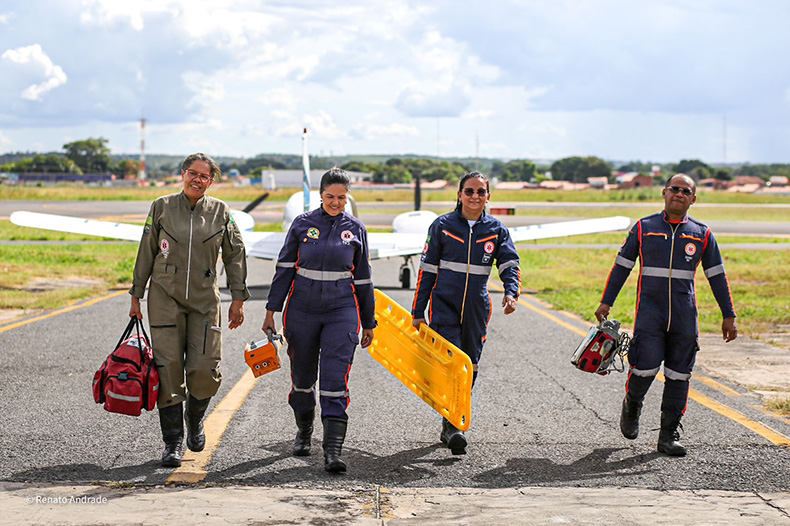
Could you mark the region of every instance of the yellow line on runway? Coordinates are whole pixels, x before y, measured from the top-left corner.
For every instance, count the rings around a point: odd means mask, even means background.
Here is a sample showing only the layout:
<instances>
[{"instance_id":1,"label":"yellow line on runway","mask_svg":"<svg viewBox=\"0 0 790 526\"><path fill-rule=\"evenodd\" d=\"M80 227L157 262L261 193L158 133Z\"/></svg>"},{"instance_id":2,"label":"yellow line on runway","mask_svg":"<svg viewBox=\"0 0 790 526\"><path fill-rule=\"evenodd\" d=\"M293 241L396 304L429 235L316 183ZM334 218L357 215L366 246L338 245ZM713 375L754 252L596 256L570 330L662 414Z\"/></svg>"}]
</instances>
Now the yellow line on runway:
<instances>
[{"instance_id":1,"label":"yellow line on runway","mask_svg":"<svg viewBox=\"0 0 790 526\"><path fill-rule=\"evenodd\" d=\"M32 323L53 317L57 315L93 305L99 302L128 293L128 290L123 290L101 297L97 298L75 305L54 311L44 315L28 319L15 323L1 327L0 328L0 333Z\"/></svg>"},{"instance_id":2,"label":"yellow line on runway","mask_svg":"<svg viewBox=\"0 0 790 526\"><path fill-rule=\"evenodd\" d=\"M775 445L790 447L790 438L771 428L759 422L753 420L739 412L709 397L690 387L688 396L698 403L742 425L766 439ZM519 303L581 336L586 336L587 332L581 330L561 320L552 314L531 304L523 299L519 299ZM695 373L694 378L714 387L721 391L728 390L738 395L737 392L711 379ZM505 290L498 284L489 280L489 287L501 292ZM660 372L656 377L659 381L664 382L664 377ZM710 384L717 384L721 387L716 387Z\"/></svg>"},{"instance_id":3,"label":"yellow line on runway","mask_svg":"<svg viewBox=\"0 0 790 526\"><path fill-rule=\"evenodd\" d=\"M206 446L204 450L198 453L187 451L182 460L182 466L174 471L168 479L166 484L194 484L202 481L208 473L205 469L216 450L222 437L227 429L234 415L244 402L257 381L249 369L233 387L208 416L204 423L206 439Z\"/></svg>"}]
</instances>

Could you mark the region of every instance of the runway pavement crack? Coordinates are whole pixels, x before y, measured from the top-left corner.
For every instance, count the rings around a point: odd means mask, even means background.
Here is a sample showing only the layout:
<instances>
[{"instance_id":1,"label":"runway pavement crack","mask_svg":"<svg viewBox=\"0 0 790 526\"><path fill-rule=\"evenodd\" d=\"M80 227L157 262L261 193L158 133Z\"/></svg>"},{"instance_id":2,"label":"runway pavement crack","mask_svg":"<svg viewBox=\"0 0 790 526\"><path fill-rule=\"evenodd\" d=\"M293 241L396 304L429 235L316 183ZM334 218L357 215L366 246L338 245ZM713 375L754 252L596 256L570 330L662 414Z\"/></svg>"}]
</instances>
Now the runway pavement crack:
<instances>
[{"instance_id":1,"label":"runway pavement crack","mask_svg":"<svg viewBox=\"0 0 790 526\"><path fill-rule=\"evenodd\" d=\"M597 411L585 405L581 398L572 391L568 389L565 385L557 380L545 371L535 362L530 362L531 365L550 381L559 387L562 391L570 396L579 406L593 414L596 419L605 424L611 424L611 422L605 419L598 414Z\"/></svg>"},{"instance_id":2,"label":"runway pavement crack","mask_svg":"<svg viewBox=\"0 0 790 526\"><path fill-rule=\"evenodd\" d=\"M760 493L755 492L755 495L763 501L767 505L776 510L784 516L790 519L790 513L783 508L773 503L771 499L764 498Z\"/></svg>"}]
</instances>

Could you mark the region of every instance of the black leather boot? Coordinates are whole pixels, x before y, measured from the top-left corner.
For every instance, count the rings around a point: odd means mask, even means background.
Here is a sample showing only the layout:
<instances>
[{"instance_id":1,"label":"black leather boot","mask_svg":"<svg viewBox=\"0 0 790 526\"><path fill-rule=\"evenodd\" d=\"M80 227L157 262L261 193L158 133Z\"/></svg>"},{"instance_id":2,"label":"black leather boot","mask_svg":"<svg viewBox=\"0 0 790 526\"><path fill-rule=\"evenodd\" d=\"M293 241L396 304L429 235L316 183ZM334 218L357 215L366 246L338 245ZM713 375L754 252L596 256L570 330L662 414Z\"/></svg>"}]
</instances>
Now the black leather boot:
<instances>
[{"instance_id":1,"label":"black leather boot","mask_svg":"<svg viewBox=\"0 0 790 526\"><path fill-rule=\"evenodd\" d=\"M662 453L672 456L686 456L686 450L684 446L678 442L680 435L677 429L683 427L680 423L681 416L669 413L661 412L661 427L658 441L657 450Z\"/></svg>"},{"instance_id":2,"label":"black leather boot","mask_svg":"<svg viewBox=\"0 0 790 526\"><path fill-rule=\"evenodd\" d=\"M347 421L339 418L326 418L323 420L324 438L323 442L324 458L325 462L324 466L326 471L334 473L346 472L347 467L344 461L340 458L347 428Z\"/></svg>"},{"instance_id":3,"label":"black leather boot","mask_svg":"<svg viewBox=\"0 0 790 526\"><path fill-rule=\"evenodd\" d=\"M453 455L465 455L468 442L463 432L458 429L451 423L447 419L443 419L442 426L442 431L440 437L441 442L448 447Z\"/></svg>"},{"instance_id":4,"label":"black leather boot","mask_svg":"<svg viewBox=\"0 0 790 526\"><path fill-rule=\"evenodd\" d=\"M211 398L200 400L196 399L190 393L186 404L187 446L191 451L198 452L202 451L205 446L205 434L202 420L210 402Z\"/></svg>"},{"instance_id":5,"label":"black leather boot","mask_svg":"<svg viewBox=\"0 0 790 526\"><path fill-rule=\"evenodd\" d=\"M180 467L183 454L183 438L184 434L183 425L183 404L180 402L171 406L159 408L159 415L163 439L165 446L161 459L161 465L165 467Z\"/></svg>"},{"instance_id":6,"label":"black leather boot","mask_svg":"<svg viewBox=\"0 0 790 526\"><path fill-rule=\"evenodd\" d=\"M298 430L293 444L293 456L306 456L310 455L311 449L311 438L313 431L313 427L315 411L312 408L310 411L302 413L295 412L294 414Z\"/></svg>"},{"instance_id":7,"label":"black leather boot","mask_svg":"<svg viewBox=\"0 0 790 526\"><path fill-rule=\"evenodd\" d=\"M639 422L642 406L642 402L637 402L629 401L627 394L622 403L620 422L620 428L624 437L632 440L637 438L639 431Z\"/></svg>"}]
</instances>

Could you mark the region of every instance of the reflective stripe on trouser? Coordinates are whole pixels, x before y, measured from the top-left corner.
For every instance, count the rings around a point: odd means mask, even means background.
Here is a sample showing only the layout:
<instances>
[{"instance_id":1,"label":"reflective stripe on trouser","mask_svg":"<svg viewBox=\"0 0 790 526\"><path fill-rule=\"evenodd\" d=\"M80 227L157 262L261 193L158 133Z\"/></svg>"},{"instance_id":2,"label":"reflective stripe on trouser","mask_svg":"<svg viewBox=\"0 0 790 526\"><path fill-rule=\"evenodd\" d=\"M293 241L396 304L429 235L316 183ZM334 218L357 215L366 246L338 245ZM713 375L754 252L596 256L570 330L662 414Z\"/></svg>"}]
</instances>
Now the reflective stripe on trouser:
<instances>
[{"instance_id":1,"label":"reflective stripe on trouser","mask_svg":"<svg viewBox=\"0 0 790 526\"><path fill-rule=\"evenodd\" d=\"M148 300L148 310L153 352L160 378L158 401L158 407L166 407L186 400L187 391L197 399L202 400L214 396L219 388L222 376L220 368L221 350L221 337L219 304L207 314L190 311L165 293L160 287L153 284L149 287Z\"/></svg>"},{"instance_id":2,"label":"reflective stripe on trouser","mask_svg":"<svg viewBox=\"0 0 790 526\"><path fill-rule=\"evenodd\" d=\"M664 332L660 330L654 331L643 330L636 332L631 342L628 353L628 358L632 373L639 376L655 376L658 372L663 361L665 374L674 379L688 379L693 369L698 348L697 335L679 334L672 332Z\"/></svg>"},{"instance_id":3,"label":"reflective stripe on trouser","mask_svg":"<svg viewBox=\"0 0 790 526\"><path fill-rule=\"evenodd\" d=\"M322 314L306 313L289 304L284 321L284 334L288 343L288 354L290 359L292 387L289 397L289 403L295 412L302 413L310 411L315 405L315 385L318 378L318 384L322 419L327 417L347 419L346 410L350 402L348 390L348 379L356 347L359 342L359 314L355 308L345 308L333 310Z\"/></svg>"}]
</instances>

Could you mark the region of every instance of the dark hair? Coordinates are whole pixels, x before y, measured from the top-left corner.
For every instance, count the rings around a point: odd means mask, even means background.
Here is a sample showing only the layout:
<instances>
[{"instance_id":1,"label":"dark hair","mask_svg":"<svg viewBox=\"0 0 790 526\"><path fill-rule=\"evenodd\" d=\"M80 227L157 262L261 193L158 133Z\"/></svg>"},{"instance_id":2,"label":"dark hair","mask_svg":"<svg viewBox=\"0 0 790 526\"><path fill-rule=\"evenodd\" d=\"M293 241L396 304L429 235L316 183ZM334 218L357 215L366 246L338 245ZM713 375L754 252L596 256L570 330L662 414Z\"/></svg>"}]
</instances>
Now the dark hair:
<instances>
[{"instance_id":1,"label":"dark hair","mask_svg":"<svg viewBox=\"0 0 790 526\"><path fill-rule=\"evenodd\" d=\"M189 169L195 161L201 161L206 162L209 166L211 176L214 182L221 180L221 170L218 164L209 156L203 153L194 153L186 157L182 164L182 171L185 171Z\"/></svg>"},{"instance_id":2,"label":"dark hair","mask_svg":"<svg viewBox=\"0 0 790 526\"><path fill-rule=\"evenodd\" d=\"M320 192L323 193L327 187L337 183L345 186L347 191L350 185L350 178L346 172L339 168L335 167L323 173L320 183Z\"/></svg>"},{"instance_id":3,"label":"dark hair","mask_svg":"<svg viewBox=\"0 0 790 526\"><path fill-rule=\"evenodd\" d=\"M459 192L463 191L465 183L470 179L475 178L482 179L485 183L487 192L490 192L489 183L488 177L484 174L476 171L472 171L467 173L463 175L459 181ZM457 198L456 210L461 210L462 206L460 198Z\"/></svg>"}]
</instances>

